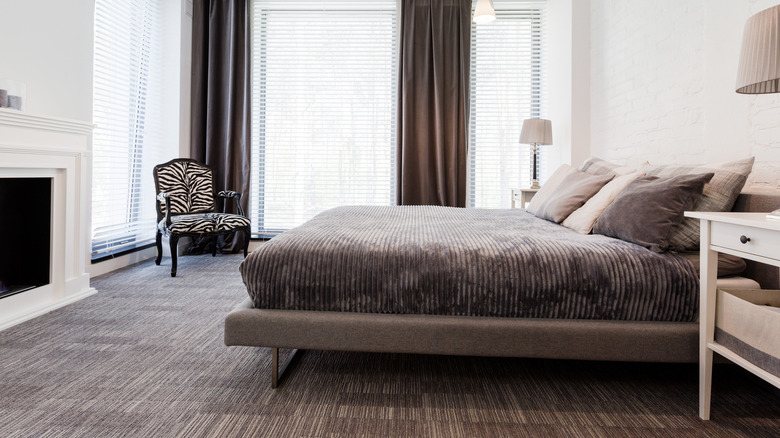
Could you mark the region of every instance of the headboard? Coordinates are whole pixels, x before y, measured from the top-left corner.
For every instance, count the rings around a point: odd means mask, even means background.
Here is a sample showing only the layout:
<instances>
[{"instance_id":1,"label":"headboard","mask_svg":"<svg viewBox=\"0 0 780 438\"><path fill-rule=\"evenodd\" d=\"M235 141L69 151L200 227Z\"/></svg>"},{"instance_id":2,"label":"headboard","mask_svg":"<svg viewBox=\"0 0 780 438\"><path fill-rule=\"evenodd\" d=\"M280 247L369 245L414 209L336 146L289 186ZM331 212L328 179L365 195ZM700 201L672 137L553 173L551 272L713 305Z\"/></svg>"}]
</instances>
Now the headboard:
<instances>
[{"instance_id":1,"label":"headboard","mask_svg":"<svg viewBox=\"0 0 780 438\"><path fill-rule=\"evenodd\" d=\"M769 212L780 208L780 192L744 192L739 195L732 210L733 212ZM748 260L746 260L747 268L743 275L757 281L763 289L780 289L780 268Z\"/></svg>"}]
</instances>

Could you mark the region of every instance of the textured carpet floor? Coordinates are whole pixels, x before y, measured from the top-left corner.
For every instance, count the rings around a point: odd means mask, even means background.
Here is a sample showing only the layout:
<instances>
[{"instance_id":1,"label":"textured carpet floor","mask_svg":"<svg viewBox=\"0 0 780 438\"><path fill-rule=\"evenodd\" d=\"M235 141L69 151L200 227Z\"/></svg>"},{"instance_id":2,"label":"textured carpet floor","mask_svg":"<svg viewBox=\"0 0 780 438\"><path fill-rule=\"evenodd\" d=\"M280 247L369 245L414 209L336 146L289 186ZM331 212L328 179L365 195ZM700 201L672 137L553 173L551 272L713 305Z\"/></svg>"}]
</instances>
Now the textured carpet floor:
<instances>
[{"instance_id":1,"label":"textured carpet floor","mask_svg":"<svg viewBox=\"0 0 780 438\"><path fill-rule=\"evenodd\" d=\"M257 436L363 436L498 437L505 436L602 437L715 437L780 436L780 391L733 365L715 365L712 422L702 422L697 417L697 368L693 365L670 365L307 351L279 390L270 390L270 349L225 347L222 342L223 316L247 295L237 271L241 256L181 257L178 278L169 278L169 260L160 268L148 262L92 280L99 294L0 333L0 437Z\"/></svg>"}]
</instances>

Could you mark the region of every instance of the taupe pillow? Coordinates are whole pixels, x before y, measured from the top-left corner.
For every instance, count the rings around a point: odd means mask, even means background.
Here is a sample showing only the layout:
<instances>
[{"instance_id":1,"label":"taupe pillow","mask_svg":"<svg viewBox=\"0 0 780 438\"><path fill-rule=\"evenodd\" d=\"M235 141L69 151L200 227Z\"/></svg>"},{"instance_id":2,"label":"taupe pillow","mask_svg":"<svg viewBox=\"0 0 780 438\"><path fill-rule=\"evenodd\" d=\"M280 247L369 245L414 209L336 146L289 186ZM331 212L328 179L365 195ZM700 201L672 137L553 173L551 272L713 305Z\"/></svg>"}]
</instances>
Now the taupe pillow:
<instances>
[{"instance_id":1,"label":"taupe pillow","mask_svg":"<svg viewBox=\"0 0 780 438\"><path fill-rule=\"evenodd\" d=\"M617 238L643 246L655 252L664 252L668 247L673 227L682 221L684 211L689 209L701 198L704 185L713 178L713 173L694 175L686 175L664 178L649 176L639 177L621 191L610 206L606 208L594 226L593 233Z\"/></svg>"},{"instance_id":2,"label":"taupe pillow","mask_svg":"<svg viewBox=\"0 0 780 438\"><path fill-rule=\"evenodd\" d=\"M647 175L665 177L689 174L697 174L714 173L714 177L705 185L702 198L689 210L698 211L726 212L731 210L752 169L755 158L751 158L724 163L686 166L650 166L645 171ZM699 219L685 218L682 222L674 228L669 241L669 249L677 251L698 251L700 238Z\"/></svg>"},{"instance_id":3,"label":"taupe pillow","mask_svg":"<svg viewBox=\"0 0 780 438\"><path fill-rule=\"evenodd\" d=\"M550 197L555 193L558 187L568 175L577 171L576 169L569 165L563 164L550 176L542 187L538 191L526 207L526 211L530 213L535 214L539 207Z\"/></svg>"},{"instance_id":4,"label":"taupe pillow","mask_svg":"<svg viewBox=\"0 0 780 438\"><path fill-rule=\"evenodd\" d=\"M575 171L565 177L558 187L556 191L538 207L535 213L537 217L558 223L562 222L567 216L580 207L589 199L594 195L607 183L614 178L614 174L602 175L593 175L579 171Z\"/></svg>"},{"instance_id":5,"label":"taupe pillow","mask_svg":"<svg viewBox=\"0 0 780 438\"><path fill-rule=\"evenodd\" d=\"M717 277L735 276L744 272L747 266L745 260L739 257L724 253L717 253L718 257L717 268ZM697 275L700 273L700 252L684 252L686 253L678 253L693 263L696 269Z\"/></svg>"}]
</instances>

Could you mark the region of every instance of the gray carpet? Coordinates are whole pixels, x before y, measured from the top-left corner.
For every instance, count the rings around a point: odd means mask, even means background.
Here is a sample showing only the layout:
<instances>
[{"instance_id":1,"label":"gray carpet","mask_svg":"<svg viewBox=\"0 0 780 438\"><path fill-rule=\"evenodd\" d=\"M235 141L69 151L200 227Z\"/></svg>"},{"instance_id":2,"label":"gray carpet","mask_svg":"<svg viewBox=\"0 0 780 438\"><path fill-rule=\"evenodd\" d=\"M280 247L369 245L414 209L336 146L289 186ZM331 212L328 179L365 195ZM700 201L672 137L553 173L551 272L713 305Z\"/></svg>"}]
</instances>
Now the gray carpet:
<instances>
[{"instance_id":1,"label":"gray carpet","mask_svg":"<svg viewBox=\"0 0 780 438\"><path fill-rule=\"evenodd\" d=\"M182 256L177 278L169 278L169 259L159 268L151 261L92 280L99 294L0 333L0 437L255 436L429 436L433 437L480 436L627 437L716 437L780 436L780 391L733 365L715 365L712 422L701 422L697 416L697 368L693 365L642 364L307 351L278 391L269 389L270 350L222 345L223 316L247 295L237 270L241 256Z\"/></svg>"}]
</instances>

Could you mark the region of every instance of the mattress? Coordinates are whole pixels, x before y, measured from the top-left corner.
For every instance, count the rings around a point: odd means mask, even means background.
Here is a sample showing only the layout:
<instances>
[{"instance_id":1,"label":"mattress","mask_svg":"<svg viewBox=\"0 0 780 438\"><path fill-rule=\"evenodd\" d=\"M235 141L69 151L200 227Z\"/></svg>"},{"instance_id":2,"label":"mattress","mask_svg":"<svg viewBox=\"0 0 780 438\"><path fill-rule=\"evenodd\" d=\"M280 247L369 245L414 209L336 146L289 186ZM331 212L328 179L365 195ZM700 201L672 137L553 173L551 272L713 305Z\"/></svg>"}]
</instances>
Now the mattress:
<instances>
[{"instance_id":1,"label":"mattress","mask_svg":"<svg viewBox=\"0 0 780 438\"><path fill-rule=\"evenodd\" d=\"M671 253L658 254L631 243L599 235L581 235L557 224L539 219L521 209L495 210L424 206L365 206L336 208L321 213L311 220L264 243L243 261L239 269L255 308L376 313L649 321L695 321L698 305L698 278L694 265L682 257Z\"/></svg>"}]
</instances>

